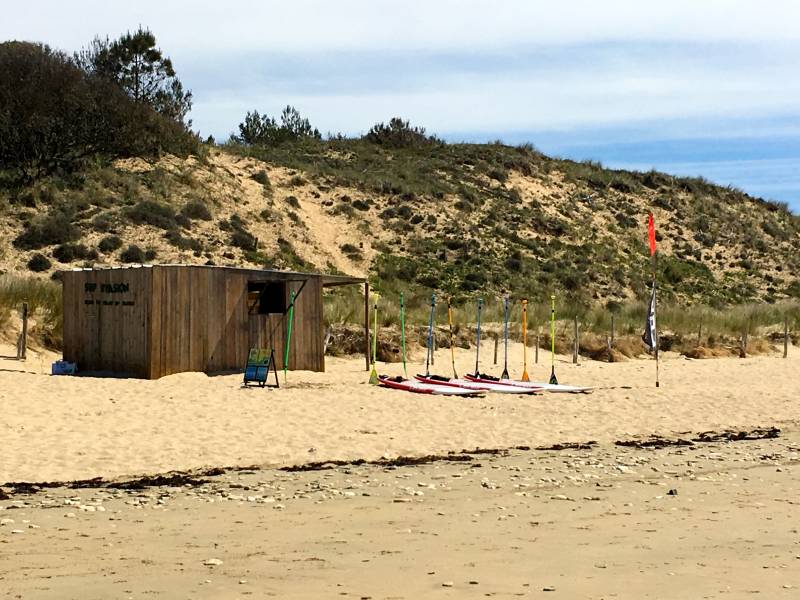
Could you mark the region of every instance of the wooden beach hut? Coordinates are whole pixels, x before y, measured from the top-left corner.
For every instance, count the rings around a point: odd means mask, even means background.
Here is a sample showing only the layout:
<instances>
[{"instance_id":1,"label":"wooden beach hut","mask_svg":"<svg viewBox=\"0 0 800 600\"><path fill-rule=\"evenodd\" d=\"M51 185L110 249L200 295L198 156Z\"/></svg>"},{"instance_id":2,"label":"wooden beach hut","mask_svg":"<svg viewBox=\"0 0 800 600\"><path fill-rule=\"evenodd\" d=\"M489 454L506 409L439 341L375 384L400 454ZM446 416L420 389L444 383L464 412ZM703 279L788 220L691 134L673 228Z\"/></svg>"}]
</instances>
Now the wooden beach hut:
<instances>
[{"instance_id":1,"label":"wooden beach hut","mask_svg":"<svg viewBox=\"0 0 800 600\"><path fill-rule=\"evenodd\" d=\"M324 371L323 288L363 283L367 299L369 291L366 279L356 277L212 266L154 265L147 266L95 269L78 269L62 272L64 316L63 320L64 360L77 363L80 372L98 372L152 379L184 371L227 372L243 369L250 348L274 348L277 368L282 369L288 310L292 291L296 294L292 340L288 362L288 369ZM369 331L365 331L365 350L368 354ZM365 313L365 328L369 322Z\"/></svg>"}]
</instances>

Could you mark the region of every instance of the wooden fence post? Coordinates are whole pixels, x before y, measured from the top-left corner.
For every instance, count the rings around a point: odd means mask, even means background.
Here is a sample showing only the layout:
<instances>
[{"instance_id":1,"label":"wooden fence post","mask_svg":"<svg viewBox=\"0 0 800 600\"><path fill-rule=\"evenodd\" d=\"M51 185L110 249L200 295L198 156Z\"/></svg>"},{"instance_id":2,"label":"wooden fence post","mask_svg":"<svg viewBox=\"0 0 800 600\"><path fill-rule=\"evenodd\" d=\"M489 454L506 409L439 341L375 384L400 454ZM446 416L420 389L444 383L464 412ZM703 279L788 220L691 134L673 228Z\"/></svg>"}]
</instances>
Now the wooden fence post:
<instances>
[{"instance_id":1,"label":"wooden fence post","mask_svg":"<svg viewBox=\"0 0 800 600\"><path fill-rule=\"evenodd\" d=\"M365 348L366 371L370 371L371 337L369 318L370 314L369 295L369 283L365 282L364 291L365 289L364 322Z\"/></svg>"},{"instance_id":2,"label":"wooden fence post","mask_svg":"<svg viewBox=\"0 0 800 600\"><path fill-rule=\"evenodd\" d=\"M578 363L579 347L579 327L577 314L574 319L574 340L573 359L573 363L576 364Z\"/></svg>"},{"instance_id":3,"label":"wooden fence post","mask_svg":"<svg viewBox=\"0 0 800 600\"><path fill-rule=\"evenodd\" d=\"M332 328L333 327L329 326L326 331L326 333L324 339L324 345L323 343L324 349L323 353L327 353L328 348L330 344L332 337Z\"/></svg>"},{"instance_id":4,"label":"wooden fence post","mask_svg":"<svg viewBox=\"0 0 800 600\"><path fill-rule=\"evenodd\" d=\"M497 366L498 354L499 336L495 334L494 337L494 355L493 364Z\"/></svg>"},{"instance_id":5,"label":"wooden fence post","mask_svg":"<svg viewBox=\"0 0 800 600\"><path fill-rule=\"evenodd\" d=\"M788 347L789 335L788 320L788 316L785 316L784 325L784 349L783 358L788 358Z\"/></svg>"},{"instance_id":6,"label":"wooden fence post","mask_svg":"<svg viewBox=\"0 0 800 600\"><path fill-rule=\"evenodd\" d=\"M746 358L747 356L748 332L747 328L742 333L741 341L741 345L740 358Z\"/></svg>"},{"instance_id":7,"label":"wooden fence post","mask_svg":"<svg viewBox=\"0 0 800 600\"><path fill-rule=\"evenodd\" d=\"M28 303L23 301L22 308L22 331L19 338L17 350L17 358L20 360L26 360L27 340L28 318Z\"/></svg>"},{"instance_id":8,"label":"wooden fence post","mask_svg":"<svg viewBox=\"0 0 800 600\"><path fill-rule=\"evenodd\" d=\"M540 339L541 331L541 327L537 328L536 342L535 355L535 364L538 364L539 353Z\"/></svg>"},{"instance_id":9,"label":"wooden fence post","mask_svg":"<svg viewBox=\"0 0 800 600\"><path fill-rule=\"evenodd\" d=\"M615 342L615 315L613 312L611 315L611 332L609 344L609 350L612 348Z\"/></svg>"}]
</instances>

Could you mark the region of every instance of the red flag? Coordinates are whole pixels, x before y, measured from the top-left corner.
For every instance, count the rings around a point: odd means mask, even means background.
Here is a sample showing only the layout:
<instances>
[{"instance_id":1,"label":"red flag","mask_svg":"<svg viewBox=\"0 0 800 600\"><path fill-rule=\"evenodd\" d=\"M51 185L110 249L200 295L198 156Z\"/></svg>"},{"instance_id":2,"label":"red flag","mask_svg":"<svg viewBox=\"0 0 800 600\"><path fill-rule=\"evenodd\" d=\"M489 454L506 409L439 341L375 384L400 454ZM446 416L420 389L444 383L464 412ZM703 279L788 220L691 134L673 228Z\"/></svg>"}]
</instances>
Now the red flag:
<instances>
[{"instance_id":1,"label":"red flag","mask_svg":"<svg viewBox=\"0 0 800 600\"><path fill-rule=\"evenodd\" d=\"M654 220L652 213L650 212L648 222L648 232L650 251L651 256L655 255L656 249L656 240Z\"/></svg>"}]
</instances>

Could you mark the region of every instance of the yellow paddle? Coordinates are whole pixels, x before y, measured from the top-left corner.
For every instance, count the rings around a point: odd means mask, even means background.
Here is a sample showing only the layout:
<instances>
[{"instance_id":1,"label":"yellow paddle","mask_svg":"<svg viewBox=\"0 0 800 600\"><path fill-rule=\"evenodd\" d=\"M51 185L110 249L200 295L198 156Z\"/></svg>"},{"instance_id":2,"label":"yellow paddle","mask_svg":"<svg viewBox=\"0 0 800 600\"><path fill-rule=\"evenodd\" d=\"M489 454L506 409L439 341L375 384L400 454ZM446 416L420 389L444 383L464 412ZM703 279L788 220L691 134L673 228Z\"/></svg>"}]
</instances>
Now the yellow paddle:
<instances>
[{"instance_id":1,"label":"yellow paddle","mask_svg":"<svg viewBox=\"0 0 800 600\"><path fill-rule=\"evenodd\" d=\"M378 384L379 379L376 369L377 339L378 334L377 325L378 320L377 316L378 310L378 303L379 297L376 293L373 308L373 315L374 319L373 334L372 363L372 369L370 374L369 383L374 385Z\"/></svg>"},{"instance_id":2,"label":"yellow paddle","mask_svg":"<svg viewBox=\"0 0 800 600\"><path fill-rule=\"evenodd\" d=\"M521 378L522 381L526 382L530 381L529 375L527 371L527 308L528 300L523 298L522 303L522 324L523 346L523 372Z\"/></svg>"}]
</instances>

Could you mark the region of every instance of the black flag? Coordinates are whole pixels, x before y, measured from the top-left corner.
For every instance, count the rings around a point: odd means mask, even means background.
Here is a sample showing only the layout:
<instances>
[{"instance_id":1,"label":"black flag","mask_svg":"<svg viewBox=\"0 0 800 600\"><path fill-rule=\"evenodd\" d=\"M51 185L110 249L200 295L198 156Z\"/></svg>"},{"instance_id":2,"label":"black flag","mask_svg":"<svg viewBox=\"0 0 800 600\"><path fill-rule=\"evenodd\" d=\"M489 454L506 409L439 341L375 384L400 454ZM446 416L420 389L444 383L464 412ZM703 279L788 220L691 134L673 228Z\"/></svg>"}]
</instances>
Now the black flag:
<instances>
[{"instance_id":1,"label":"black flag","mask_svg":"<svg viewBox=\"0 0 800 600\"><path fill-rule=\"evenodd\" d=\"M653 285L651 299L648 307L647 320L645 326L645 330L642 336L643 341L651 351L655 350L658 344L658 340L656 322L656 287L654 282Z\"/></svg>"}]
</instances>

